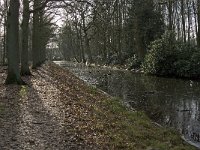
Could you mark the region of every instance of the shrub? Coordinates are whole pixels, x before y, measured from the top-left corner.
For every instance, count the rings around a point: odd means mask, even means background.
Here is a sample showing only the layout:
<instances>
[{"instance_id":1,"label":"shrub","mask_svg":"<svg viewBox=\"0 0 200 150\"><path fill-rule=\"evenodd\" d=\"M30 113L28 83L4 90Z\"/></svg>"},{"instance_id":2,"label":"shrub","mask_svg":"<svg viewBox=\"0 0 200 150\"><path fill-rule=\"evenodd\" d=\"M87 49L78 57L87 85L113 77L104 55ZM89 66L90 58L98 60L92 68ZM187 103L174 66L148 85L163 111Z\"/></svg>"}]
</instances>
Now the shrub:
<instances>
[{"instance_id":1,"label":"shrub","mask_svg":"<svg viewBox=\"0 0 200 150\"><path fill-rule=\"evenodd\" d=\"M200 50L196 51L198 52L193 53L193 54L191 58L191 63L190 64L191 70L190 70L192 77L198 78L200 75Z\"/></svg>"},{"instance_id":2,"label":"shrub","mask_svg":"<svg viewBox=\"0 0 200 150\"><path fill-rule=\"evenodd\" d=\"M187 43L185 44L184 45L183 43L178 45L177 61L174 63L174 67L176 71L175 74L176 76L185 77L194 77L193 65L192 62L193 64L192 58L195 53L197 53L197 48L194 46ZM195 58L194 62L195 62L197 58Z\"/></svg>"},{"instance_id":3,"label":"shrub","mask_svg":"<svg viewBox=\"0 0 200 150\"><path fill-rule=\"evenodd\" d=\"M185 44L178 42L175 38L175 34L172 32L166 32L162 37L162 38L155 41L151 43L149 52L147 54L145 58L144 62L142 66L145 73L164 76L171 76L186 77L195 78L199 77L200 73L200 51L195 45L191 45L187 43Z\"/></svg>"},{"instance_id":4,"label":"shrub","mask_svg":"<svg viewBox=\"0 0 200 150\"><path fill-rule=\"evenodd\" d=\"M175 38L175 34L172 32L166 32L162 37L161 39L156 40L150 44L150 49L145 58L144 62L142 66L145 73L147 73L159 75L173 75L175 71L173 65L174 67L174 64L177 60L177 53L178 51L176 42Z\"/></svg>"},{"instance_id":5,"label":"shrub","mask_svg":"<svg viewBox=\"0 0 200 150\"><path fill-rule=\"evenodd\" d=\"M134 69L140 69L141 67L142 62L134 55L134 56L127 59L125 63L129 70Z\"/></svg>"}]
</instances>

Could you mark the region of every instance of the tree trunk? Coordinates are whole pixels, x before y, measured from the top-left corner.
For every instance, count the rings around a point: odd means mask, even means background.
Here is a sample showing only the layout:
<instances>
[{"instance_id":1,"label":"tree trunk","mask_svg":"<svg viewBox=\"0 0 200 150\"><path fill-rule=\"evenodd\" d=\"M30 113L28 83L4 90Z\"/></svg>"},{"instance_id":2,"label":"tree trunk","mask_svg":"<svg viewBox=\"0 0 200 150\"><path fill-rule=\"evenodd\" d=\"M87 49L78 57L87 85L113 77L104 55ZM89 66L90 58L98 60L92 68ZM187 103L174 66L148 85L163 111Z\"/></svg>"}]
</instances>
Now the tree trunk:
<instances>
[{"instance_id":1,"label":"tree trunk","mask_svg":"<svg viewBox=\"0 0 200 150\"><path fill-rule=\"evenodd\" d=\"M181 15L182 21L183 35L183 40L185 44L186 42L186 33L185 20L185 10L184 12L185 7L184 0L181 0Z\"/></svg>"},{"instance_id":2,"label":"tree trunk","mask_svg":"<svg viewBox=\"0 0 200 150\"><path fill-rule=\"evenodd\" d=\"M197 12L198 26L197 39L198 48L200 48L200 0L197 0Z\"/></svg>"},{"instance_id":3,"label":"tree trunk","mask_svg":"<svg viewBox=\"0 0 200 150\"><path fill-rule=\"evenodd\" d=\"M47 36L46 34L48 33L46 33L48 29L46 29L44 19L43 20L44 16L45 13L43 9L39 11L39 27L37 31L38 32L37 36L39 40L40 38L38 45L39 43L39 51L40 55L39 60L39 65L43 64L45 62L46 58L46 46L47 42L46 40Z\"/></svg>"},{"instance_id":4,"label":"tree trunk","mask_svg":"<svg viewBox=\"0 0 200 150\"><path fill-rule=\"evenodd\" d=\"M146 53L146 50L144 42L144 37L142 25L141 20L142 22L141 18L142 19L140 15L142 14L140 14L141 12L139 6L142 4L139 0L136 4L136 8L137 6L136 10L134 26L135 26L134 29L135 27L134 35L135 33L134 37L135 35L136 52L138 57L140 61L143 61ZM142 9L144 9L143 7Z\"/></svg>"},{"instance_id":5,"label":"tree trunk","mask_svg":"<svg viewBox=\"0 0 200 150\"><path fill-rule=\"evenodd\" d=\"M188 36L188 42L190 45L190 37L191 39L190 35L191 31L190 33L190 28L192 24L191 17L190 6L190 2L191 1L187 0L187 10L188 24L188 34L187 32Z\"/></svg>"},{"instance_id":6,"label":"tree trunk","mask_svg":"<svg viewBox=\"0 0 200 150\"><path fill-rule=\"evenodd\" d=\"M6 81L6 84L25 84L21 78L20 76L19 63L19 7L20 5L19 0L11 0L10 3L9 11L8 16L8 22L7 33L8 39L7 43L8 53L8 73Z\"/></svg>"},{"instance_id":7,"label":"tree trunk","mask_svg":"<svg viewBox=\"0 0 200 150\"><path fill-rule=\"evenodd\" d=\"M3 59L2 57L3 62L2 60L3 65L6 65L6 61L7 53L6 55L7 51L7 8L8 8L7 4L7 0L5 0L4 5L5 12L4 21L4 34L3 49Z\"/></svg>"},{"instance_id":8,"label":"tree trunk","mask_svg":"<svg viewBox=\"0 0 200 150\"><path fill-rule=\"evenodd\" d=\"M3 51L2 64L5 65L6 65L5 59L6 61L6 57L7 43L6 45L7 41L6 39L7 39L6 31L7 32L6 30L7 26L7 20L5 16L4 30L4 34L3 45Z\"/></svg>"},{"instance_id":9,"label":"tree trunk","mask_svg":"<svg viewBox=\"0 0 200 150\"><path fill-rule=\"evenodd\" d=\"M28 47L28 34L29 20L30 16L29 9L29 1L27 0L23 0L23 19L21 27L22 27L22 44L21 61L21 75L31 75L31 73L29 67L28 60L29 62Z\"/></svg>"},{"instance_id":10,"label":"tree trunk","mask_svg":"<svg viewBox=\"0 0 200 150\"><path fill-rule=\"evenodd\" d=\"M172 20L173 14L173 9L172 11L173 4L172 0L169 0L168 7L169 14L168 15L169 21L169 25L168 30L171 31L173 30L173 18Z\"/></svg>"},{"instance_id":11,"label":"tree trunk","mask_svg":"<svg viewBox=\"0 0 200 150\"><path fill-rule=\"evenodd\" d=\"M86 57L89 63L93 63L92 52L91 54L90 43L89 45L90 41L91 40L89 40L87 31L86 26L85 16L84 12L81 14L83 27L84 37L84 41L85 47Z\"/></svg>"},{"instance_id":12,"label":"tree trunk","mask_svg":"<svg viewBox=\"0 0 200 150\"><path fill-rule=\"evenodd\" d=\"M198 37L198 33L197 22L197 16L196 5L194 1L192 3L193 9L194 21L195 27L195 31L196 37Z\"/></svg>"},{"instance_id":13,"label":"tree trunk","mask_svg":"<svg viewBox=\"0 0 200 150\"><path fill-rule=\"evenodd\" d=\"M39 32L38 34L39 28L39 12L37 11L36 10L33 14L33 24L32 39L32 59L33 63L32 68L35 69L40 66L40 57L39 50L40 50L39 46L40 40L38 36ZM35 9L39 6L39 2L38 0L34 0L34 9Z\"/></svg>"}]
</instances>

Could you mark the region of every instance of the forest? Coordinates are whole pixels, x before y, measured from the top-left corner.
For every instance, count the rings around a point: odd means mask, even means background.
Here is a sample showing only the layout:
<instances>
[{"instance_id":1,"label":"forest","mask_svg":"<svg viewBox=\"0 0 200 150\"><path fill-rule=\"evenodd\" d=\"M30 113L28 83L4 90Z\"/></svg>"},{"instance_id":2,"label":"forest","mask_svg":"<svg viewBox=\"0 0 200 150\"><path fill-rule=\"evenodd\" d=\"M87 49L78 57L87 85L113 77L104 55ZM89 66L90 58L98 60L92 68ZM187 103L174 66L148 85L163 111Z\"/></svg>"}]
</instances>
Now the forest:
<instances>
[{"instance_id":1,"label":"forest","mask_svg":"<svg viewBox=\"0 0 200 150\"><path fill-rule=\"evenodd\" d=\"M1 16L0 20L1 40L0 59L1 65L8 65L8 77L7 83L17 82L18 83L23 83L20 78L21 75L30 75L29 65L36 68L42 64L45 60L64 60L73 61L91 64L110 65L122 65L129 69L138 69L148 74L167 76L198 78L200 71L200 63L199 65L200 55L199 51L200 45L199 43L200 35L198 31L199 27L200 5L198 0L130 0L70 0L46 0L30 1L26 0L18 1L1 0L0 5Z\"/></svg>"},{"instance_id":2,"label":"forest","mask_svg":"<svg viewBox=\"0 0 200 150\"><path fill-rule=\"evenodd\" d=\"M0 149L11 149L20 150L24 149L37 150L43 149L74 150L94 150L98 149L113 150L123 149L132 150L194 150L200 147L200 130L199 125L200 111L200 88L199 84L200 70L200 0L0 0Z\"/></svg>"}]
</instances>

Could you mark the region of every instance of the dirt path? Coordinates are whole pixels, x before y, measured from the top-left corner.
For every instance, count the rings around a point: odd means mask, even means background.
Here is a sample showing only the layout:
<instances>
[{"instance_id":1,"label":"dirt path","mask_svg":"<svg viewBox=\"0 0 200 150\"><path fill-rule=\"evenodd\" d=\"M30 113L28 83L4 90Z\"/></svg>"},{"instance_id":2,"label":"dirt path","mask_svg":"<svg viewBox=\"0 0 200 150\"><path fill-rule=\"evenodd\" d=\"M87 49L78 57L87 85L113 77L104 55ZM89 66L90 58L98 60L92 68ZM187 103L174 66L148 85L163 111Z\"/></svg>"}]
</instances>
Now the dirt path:
<instances>
[{"instance_id":1,"label":"dirt path","mask_svg":"<svg viewBox=\"0 0 200 150\"><path fill-rule=\"evenodd\" d=\"M37 80L38 78L36 75L34 79L28 78L25 79L31 87L27 87L23 86L21 87L11 86L6 86L3 93L3 97L2 108L6 110L3 111L3 119L1 116L1 124L3 131L1 129L1 136L0 145L1 149L55 149L65 149L66 146L71 147L71 145L64 141L65 139L64 120L65 116L64 112L61 108L62 104L58 100L59 91L49 82L44 81L40 78L42 80Z\"/></svg>"},{"instance_id":2,"label":"dirt path","mask_svg":"<svg viewBox=\"0 0 200 150\"><path fill-rule=\"evenodd\" d=\"M55 79L51 76L46 74L48 72L45 67L33 72L33 77L25 77L24 79L28 86L19 86L11 85L7 86L3 85L5 78L5 72L1 70L0 89L1 93L0 94L0 150L9 150L11 149L16 150L20 150L24 149L29 150L37 150L50 149L54 150L59 149L59 150L70 149L87 149L92 147L84 144L77 140L76 134L73 132L69 132L75 127L71 126L72 120L70 124L66 124L66 111L70 109L66 107L66 104L63 104L61 95L62 95L61 91L57 87Z\"/></svg>"}]
</instances>

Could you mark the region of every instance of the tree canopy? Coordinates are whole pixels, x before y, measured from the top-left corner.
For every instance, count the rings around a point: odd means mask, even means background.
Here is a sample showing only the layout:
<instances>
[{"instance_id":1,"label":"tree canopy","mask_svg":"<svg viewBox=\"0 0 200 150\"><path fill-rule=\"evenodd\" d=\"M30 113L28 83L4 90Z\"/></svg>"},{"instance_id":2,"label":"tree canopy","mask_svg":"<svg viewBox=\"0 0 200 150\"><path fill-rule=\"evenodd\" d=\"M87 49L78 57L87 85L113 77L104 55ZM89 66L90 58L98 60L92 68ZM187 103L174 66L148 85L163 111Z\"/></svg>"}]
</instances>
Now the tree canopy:
<instances>
[{"instance_id":1,"label":"tree canopy","mask_svg":"<svg viewBox=\"0 0 200 150\"><path fill-rule=\"evenodd\" d=\"M0 19L1 39L2 43L0 46L1 62L3 65L8 64L8 83L23 83L20 78L20 75L30 75L30 63L33 69L38 67L46 60L63 60L92 63L111 65L125 65L129 64L129 68L136 67L142 68L144 62L149 62L148 57L152 50L152 43L156 43L168 32L174 32L175 46L182 45L187 45L192 49L199 49L199 34L198 30L200 25L199 20L200 16L199 5L199 1L195 0L112 0L108 1L104 0L75 0L71 1L65 0L22 0L21 5L19 1L7 0L3 0L0 4ZM157 50L158 58L164 57ZM171 45L166 45L168 51ZM192 56L194 51L196 56L196 50L192 50ZM180 64L184 66L189 64ZM10 35L11 32L15 34ZM179 51L185 51L181 49Z\"/></svg>"}]
</instances>

